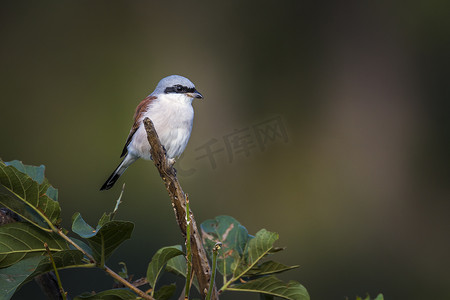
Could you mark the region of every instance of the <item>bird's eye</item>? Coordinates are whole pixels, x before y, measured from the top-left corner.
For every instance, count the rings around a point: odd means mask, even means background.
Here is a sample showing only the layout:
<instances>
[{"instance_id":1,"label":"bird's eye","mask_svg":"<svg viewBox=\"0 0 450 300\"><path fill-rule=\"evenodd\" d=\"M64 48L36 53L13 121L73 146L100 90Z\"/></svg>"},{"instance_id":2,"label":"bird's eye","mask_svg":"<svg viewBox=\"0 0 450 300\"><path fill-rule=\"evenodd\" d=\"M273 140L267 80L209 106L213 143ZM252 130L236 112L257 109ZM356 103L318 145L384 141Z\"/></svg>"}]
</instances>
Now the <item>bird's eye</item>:
<instances>
[{"instance_id":1,"label":"bird's eye","mask_svg":"<svg viewBox=\"0 0 450 300\"><path fill-rule=\"evenodd\" d=\"M182 92L183 90L183 86L179 85L176 85L175 88L177 92Z\"/></svg>"}]
</instances>

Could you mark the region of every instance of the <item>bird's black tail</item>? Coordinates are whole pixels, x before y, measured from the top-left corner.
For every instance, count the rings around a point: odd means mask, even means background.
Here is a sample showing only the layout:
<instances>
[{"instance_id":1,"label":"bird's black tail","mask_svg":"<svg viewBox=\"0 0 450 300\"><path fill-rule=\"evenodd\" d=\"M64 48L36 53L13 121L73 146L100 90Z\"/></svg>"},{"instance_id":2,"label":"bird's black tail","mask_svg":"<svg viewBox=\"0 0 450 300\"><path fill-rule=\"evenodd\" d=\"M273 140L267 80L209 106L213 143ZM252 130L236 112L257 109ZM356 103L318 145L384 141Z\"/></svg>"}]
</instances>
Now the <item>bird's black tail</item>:
<instances>
[{"instance_id":1,"label":"bird's black tail","mask_svg":"<svg viewBox=\"0 0 450 300\"><path fill-rule=\"evenodd\" d=\"M119 178L132 163L137 160L137 158L128 154L111 175L102 186L99 190L107 190L111 188L112 188L115 183Z\"/></svg>"}]
</instances>

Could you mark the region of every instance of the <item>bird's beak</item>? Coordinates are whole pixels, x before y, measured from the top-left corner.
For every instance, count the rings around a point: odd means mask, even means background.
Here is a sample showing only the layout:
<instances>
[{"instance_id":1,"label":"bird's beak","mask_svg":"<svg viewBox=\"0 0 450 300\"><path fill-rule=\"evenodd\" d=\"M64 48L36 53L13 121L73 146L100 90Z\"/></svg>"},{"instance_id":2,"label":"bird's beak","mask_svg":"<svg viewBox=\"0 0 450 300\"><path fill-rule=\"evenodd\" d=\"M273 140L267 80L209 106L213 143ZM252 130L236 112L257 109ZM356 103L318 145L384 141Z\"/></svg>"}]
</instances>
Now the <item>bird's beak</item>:
<instances>
[{"instance_id":1,"label":"bird's beak","mask_svg":"<svg viewBox=\"0 0 450 300\"><path fill-rule=\"evenodd\" d=\"M188 93L187 95L193 98L203 99L203 95L199 92L196 90L192 93Z\"/></svg>"}]
</instances>

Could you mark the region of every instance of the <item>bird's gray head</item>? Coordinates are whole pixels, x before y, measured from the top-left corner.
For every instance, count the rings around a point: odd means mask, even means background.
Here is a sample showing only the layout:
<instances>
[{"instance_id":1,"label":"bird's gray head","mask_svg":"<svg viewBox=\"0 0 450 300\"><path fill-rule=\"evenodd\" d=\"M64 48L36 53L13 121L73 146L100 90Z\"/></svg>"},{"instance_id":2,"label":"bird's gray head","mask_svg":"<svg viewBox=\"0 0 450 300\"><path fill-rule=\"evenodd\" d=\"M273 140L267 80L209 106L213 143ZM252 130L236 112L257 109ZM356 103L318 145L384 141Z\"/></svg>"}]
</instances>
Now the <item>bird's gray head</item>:
<instances>
[{"instance_id":1,"label":"bird's gray head","mask_svg":"<svg viewBox=\"0 0 450 300\"><path fill-rule=\"evenodd\" d=\"M157 86L151 95L166 94L185 94L190 97L195 98L204 98L196 89L193 83L188 79L182 76L176 75L171 75L160 80Z\"/></svg>"}]
</instances>

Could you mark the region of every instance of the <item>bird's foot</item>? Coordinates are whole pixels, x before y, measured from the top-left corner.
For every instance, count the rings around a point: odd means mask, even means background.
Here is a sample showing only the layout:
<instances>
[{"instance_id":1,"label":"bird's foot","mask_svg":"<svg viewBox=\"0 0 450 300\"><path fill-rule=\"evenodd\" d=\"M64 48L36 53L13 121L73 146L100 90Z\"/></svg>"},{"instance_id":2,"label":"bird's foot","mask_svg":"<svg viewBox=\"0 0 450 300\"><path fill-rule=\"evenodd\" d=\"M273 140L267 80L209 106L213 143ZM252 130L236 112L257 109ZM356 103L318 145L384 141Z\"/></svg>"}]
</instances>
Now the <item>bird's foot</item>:
<instances>
[{"instance_id":1,"label":"bird's foot","mask_svg":"<svg viewBox=\"0 0 450 300\"><path fill-rule=\"evenodd\" d=\"M172 171L174 176L176 176L177 173L175 168L173 167L176 161L175 158L168 158L167 160L168 166Z\"/></svg>"}]
</instances>

